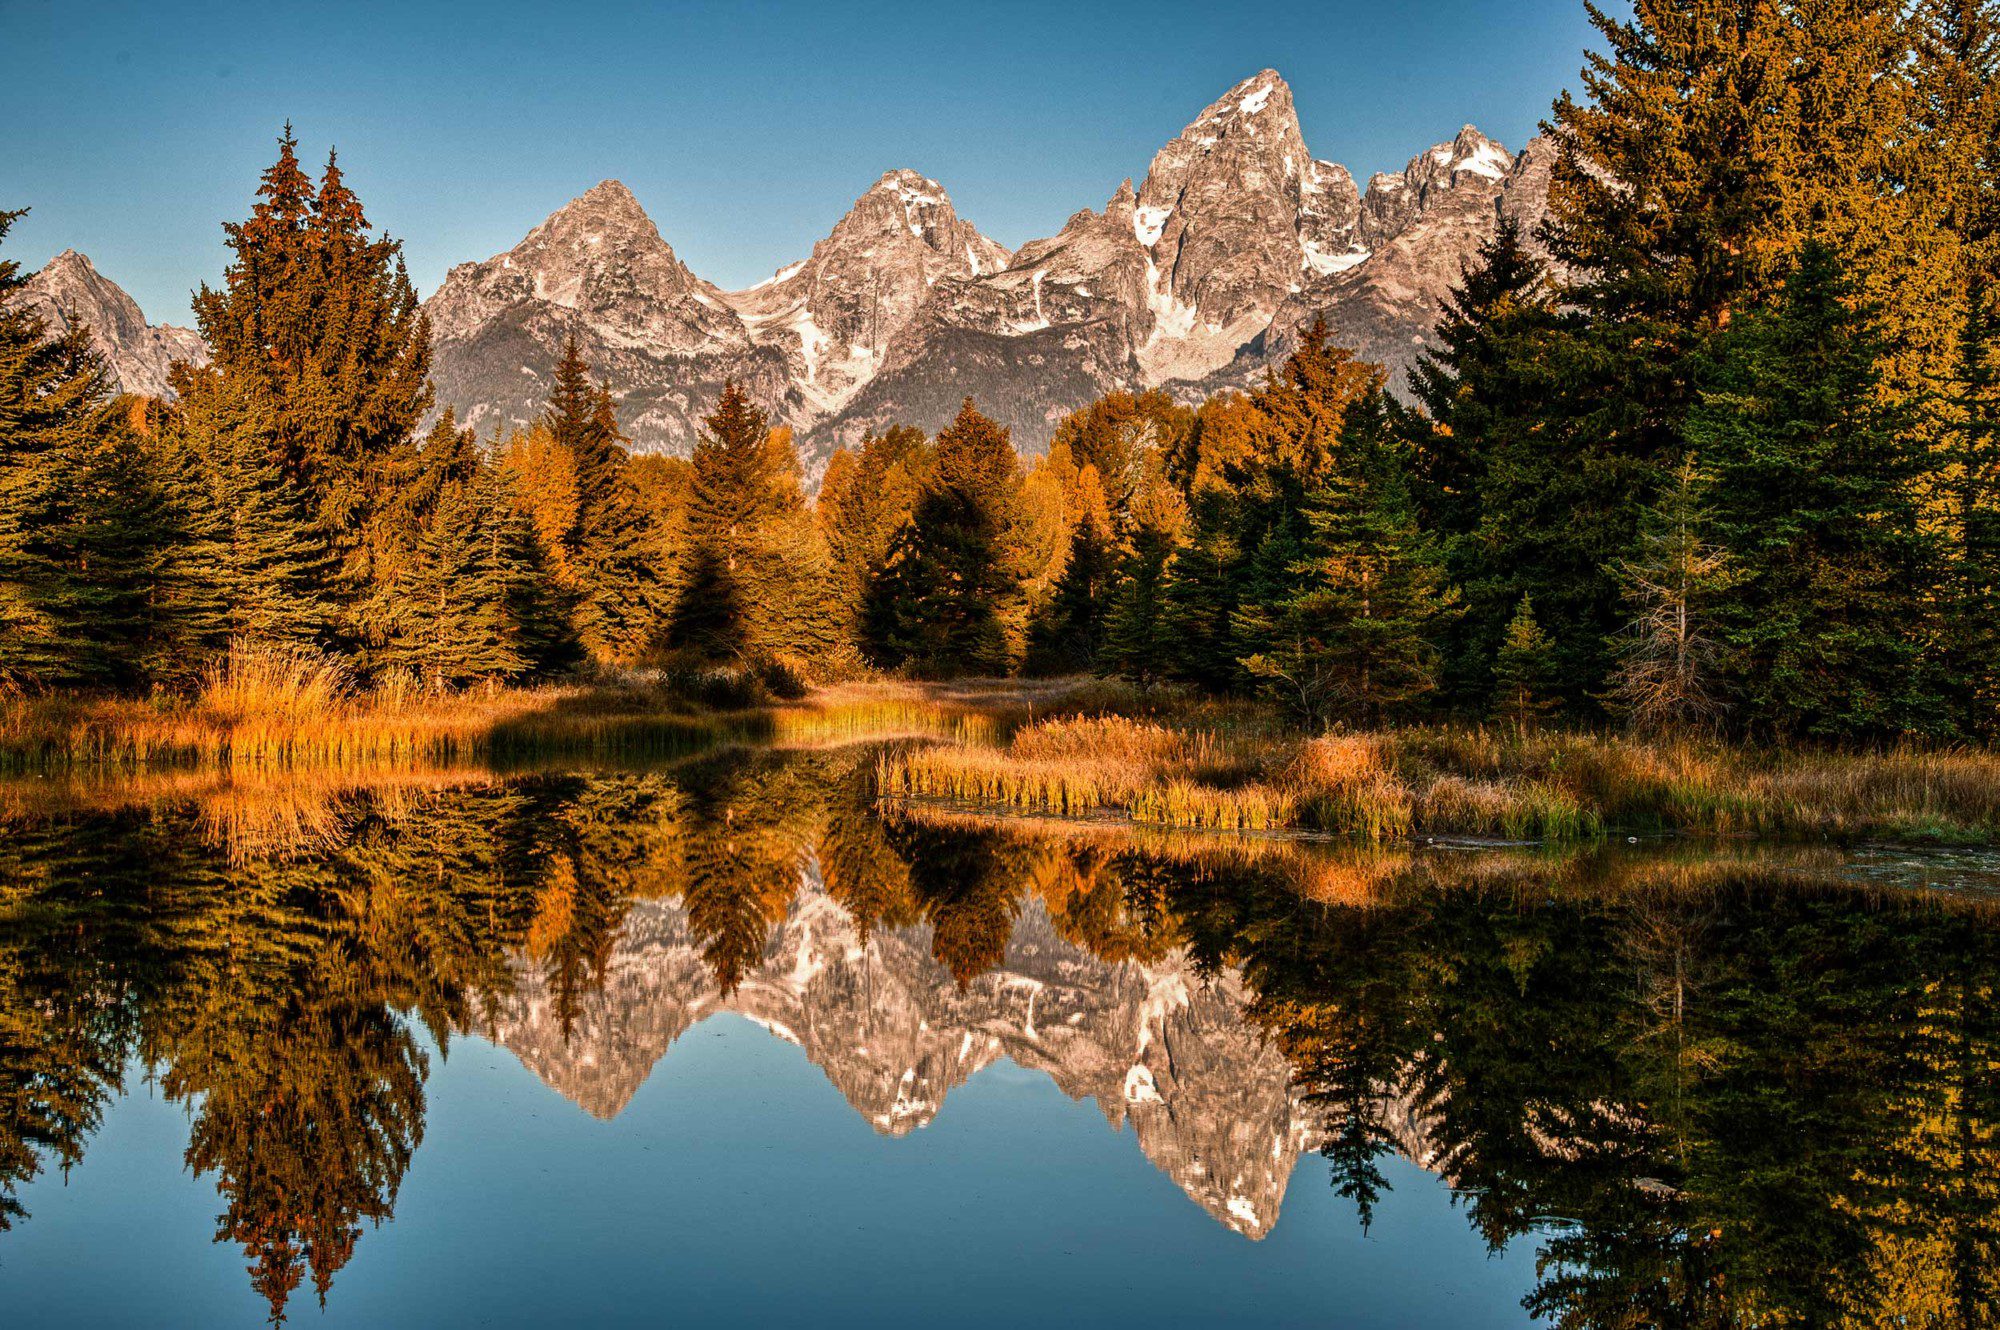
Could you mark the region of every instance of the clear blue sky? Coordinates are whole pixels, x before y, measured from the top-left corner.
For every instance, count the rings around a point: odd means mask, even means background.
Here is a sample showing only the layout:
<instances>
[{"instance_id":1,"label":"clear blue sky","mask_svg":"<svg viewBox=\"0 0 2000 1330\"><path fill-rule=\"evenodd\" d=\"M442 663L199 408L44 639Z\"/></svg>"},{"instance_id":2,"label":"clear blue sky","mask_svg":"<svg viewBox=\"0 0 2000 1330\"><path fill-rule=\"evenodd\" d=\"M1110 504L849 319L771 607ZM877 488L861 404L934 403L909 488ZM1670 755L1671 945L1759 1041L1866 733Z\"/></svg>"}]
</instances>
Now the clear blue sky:
<instances>
[{"instance_id":1,"label":"clear blue sky","mask_svg":"<svg viewBox=\"0 0 2000 1330\"><path fill-rule=\"evenodd\" d=\"M1317 4L1015 2L614 4L599 0L291 4L0 0L9 75L0 86L0 207L33 206L8 241L8 255L32 267L73 246L134 294L153 321L185 322L188 292L223 269L221 221L241 218L287 117L315 163L332 143L375 222L403 240L416 284L427 294L451 264L504 251L546 214L604 177L623 179L694 271L729 288L749 284L803 254L882 171L908 166L941 180L962 214L1009 247L1054 232L1075 209L1101 206L1123 176L1141 177L1153 151L1232 83L1269 65L1290 81L1312 151L1365 175L1394 167L1467 121L1518 148L1563 87L1575 87L1588 32L1580 0L1330 0Z\"/></svg>"}]
</instances>

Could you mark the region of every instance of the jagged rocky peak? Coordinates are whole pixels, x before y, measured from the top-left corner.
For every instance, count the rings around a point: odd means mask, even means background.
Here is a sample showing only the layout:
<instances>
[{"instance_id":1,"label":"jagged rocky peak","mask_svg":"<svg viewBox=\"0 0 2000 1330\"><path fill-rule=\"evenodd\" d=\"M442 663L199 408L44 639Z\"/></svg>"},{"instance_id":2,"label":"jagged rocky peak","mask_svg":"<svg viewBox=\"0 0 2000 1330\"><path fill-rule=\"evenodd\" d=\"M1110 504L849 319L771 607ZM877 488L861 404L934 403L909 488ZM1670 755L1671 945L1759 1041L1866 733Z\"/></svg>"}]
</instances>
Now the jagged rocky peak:
<instances>
[{"instance_id":1,"label":"jagged rocky peak","mask_svg":"<svg viewBox=\"0 0 2000 1330\"><path fill-rule=\"evenodd\" d=\"M941 184L915 171L901 168L886 173L859 198L806 260L787 266L762 283L727 297L759 343L773 346L786 356L794 385L809 416L839 408L880 369L889 348L935 283L948 278L978 277L1006 267L1010 252L959 217Z\"/></svg>"},{"instance_id":2,"label":"jagged rocky peak","mask_svg":"<svg viewBox=\"0 0 2000 1330\"><path fill-rule=\"evenodd\" d=\"M1450 141L1438 143L1412 159L1401 173L1378 173L1372 177L1362 202L1358 230L1361 242L1373 250L1395 238L1437 201L1442 194L1467 186L1490 192L1500 189L1514 169L1514 158L1503 146L1468 123Z\"/></svg>"},{"instance_id":3,"label":"jagged rocky peak","mask_svg":"<svg viewBox=\"0 0 2000 1330\"><path fill-rule=\"evenodd\" d=\"M87 256L71 248L56 256L27 282L17 299L35 309L51 332L61 332L80 324L89 328L93 346L104 360L119 391L169 398L168 369L176 359L206 364L209 352L198 332L170 325L149 325L137 303L123 288L101 274Z\"/></svg>"},{"instance_id":4,"label":"jagged rocky peak","mask_svg":"<svg viewBox=\"0 0 2000 1330\"><path fill-rule=\"evenodd\" d=\"M770 410L782 412L789 392L783 356L754 344L743 321L721 293L683 264L628 188L608 179L558 209L504 254L454 267L425 307L432 321L435 350L433 372L440 407L456 407L461 420L487 433L532 422L542 409L564 341L573 335L596 376L621 399L620 421L636 448L685 452L725 382L734 379Z\"/></svg>"},{"instance_id":5,"label":"jagged rocky peak","mask_svg":"<svg viewBox=\"0 0 2000 1330\"><path fill-rule=\"evenodd\" d=\"M709 284L700 280L681 262L629 189L617 180L605 180L552 214L512 249L483 263L456 266L430 304L434 326L445 336L456 334L461 313L525 297L573 311L596 332L659 352L709 350L747 340L740 321Z\"/></svg>"},{"instance_id":6,"label":"jagged rocky peak","mask_svg":"<svg viewBox=\"0 0 2000 1330\"><path fill-rule=\"evenodd\" d=\"M858 201L824 244L831 251L856 235L900 241L904 232L946 260L953 267L975 276L1005 267L1009 257L1008 251L959 218L943 188L936 182L910 169L886 172Z\"/></svg>"},{"instance_id":7,"label":"jagged rocky peak","mask_svg":"<svg viewBox=\"0 0 2000 1330\"><path fill-rule=\"evenodd\" d=\"M1133 232L1152 258L1151 324L1136 354L1152 382L1199 376L1223 364L1263 329L1288 291L1312 273L1333 271L1366 258L1356 239L1360 200L1346 169L1313 158L1303 141L1290 88L1275 71L1266 69L1233 86L1157 153L1133 207Z\"/></svg>"}]
</instances>

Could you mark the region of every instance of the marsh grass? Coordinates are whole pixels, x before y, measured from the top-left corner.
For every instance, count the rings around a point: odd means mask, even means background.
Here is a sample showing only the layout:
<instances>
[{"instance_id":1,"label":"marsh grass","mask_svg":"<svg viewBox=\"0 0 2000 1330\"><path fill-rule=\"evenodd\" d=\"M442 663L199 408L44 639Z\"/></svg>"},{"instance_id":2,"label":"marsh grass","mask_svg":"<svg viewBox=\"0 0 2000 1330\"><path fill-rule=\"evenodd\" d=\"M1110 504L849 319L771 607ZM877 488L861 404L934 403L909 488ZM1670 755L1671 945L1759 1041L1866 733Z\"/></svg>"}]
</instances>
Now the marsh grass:
<instances>
[{"instance_id":1,"label":"marsh grass","mask_svg":"<svg viewBox=\"0 0 2000 1330\"><path fill-rule=\"evenodd\" d=\"M1416 836L1456 836L1549 843L1585 843L1615 832L1666 832L1707 837L1758 836L1971 844L2000 841L2000 754L1964 749L1894 749L1877 752L1769 751L1710 743L1649 744L1625 737L1573 732L1430 727L1303 739L1234 718L1155 719L1111 716L1057 719L1023 726L1003 744L966 743L886 754L877 768L883 794L1064 815L1119 815L1150 825L1242 831L1299 829L1376 843Z\"/></svg>"},{"instance_id":2,"label":"marsh grass","mask_svg":"<svg viewBox=\"0 0 2000 1330\"><path fill-rule=\"evenodd\" d=\"M855 686L818 692L798 702L720 710L697 706L662 680L644 679L437 694L400 675L363 689L341 663L318 653L294 649L238 648L208 674L192 696L142 700L67 696L0 696L0 771L34 774L96 769L359 767L485 761L506 765L560 759L675 756L733 742L805 747L904 737L987 744L1025 718L987 710L975 699L933 695L910 685Z\"/></svg>"}]
</instances>

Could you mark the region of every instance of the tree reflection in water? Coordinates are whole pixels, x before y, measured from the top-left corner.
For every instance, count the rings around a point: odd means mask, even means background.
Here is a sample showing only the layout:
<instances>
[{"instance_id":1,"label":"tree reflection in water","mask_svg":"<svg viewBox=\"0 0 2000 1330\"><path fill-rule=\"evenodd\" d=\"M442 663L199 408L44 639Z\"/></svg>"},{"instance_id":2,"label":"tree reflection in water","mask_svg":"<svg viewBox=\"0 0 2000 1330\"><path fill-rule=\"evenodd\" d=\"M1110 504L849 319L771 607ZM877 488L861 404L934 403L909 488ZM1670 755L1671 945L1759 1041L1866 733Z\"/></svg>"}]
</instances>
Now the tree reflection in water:
<instances>
[{"instance_id":1,"label":"tree reflection in water","mask_svg":"<svg viewBox=\"0 0 2000 1330\"><path fill-rule=\"evenodd\" d=\"M771 982L781 934L810 896L836 911L853 955L898 937L934 960L937 1010L973 1003L981 978L1015 962L1029 923L1060 940L1069 983L1184 972L1217 996L1200 1020L1282 1056L1280 1118L1253 1126L1319 1152L1366 1224L1397 1152L1446 1178L1487 1244L1534 1243L1538 1276L1529 1311L1575 1327L1994 1324L2000 1252L2000 1051L1993 994L2000 958L1994 911L1976 898L1868 887L1830 876L1830 853L1359 852L1278 842L1149 837L1130 831L881 812L873 803L866 750L782 754L745 748L652 772L515 776L444 772L416 782L201 784L9 809L0 841L0 1228L24 1221L23 1186L41 1170L74 1164L134 1068L192 1113L186 1164L218 1187L217 1240L239 1245L275 1320L308 1275L322 1302L366 1227L387 1221L424 1129L426 1080L459 1031L493 1033L542 993L558 1039L572 1039L642 911L671 910L712 1005ZM1186 1056L1167 1074L1134 1065L1119 1091L1130 1105L1190 1094L1266 1120L1226 1080L1245 1064ZM1255 1237L1275 1219L1274 1208L1238 1225ZM1202 1197L1227 1223L1237 1200Z\"/></svg>"}]
</instances>

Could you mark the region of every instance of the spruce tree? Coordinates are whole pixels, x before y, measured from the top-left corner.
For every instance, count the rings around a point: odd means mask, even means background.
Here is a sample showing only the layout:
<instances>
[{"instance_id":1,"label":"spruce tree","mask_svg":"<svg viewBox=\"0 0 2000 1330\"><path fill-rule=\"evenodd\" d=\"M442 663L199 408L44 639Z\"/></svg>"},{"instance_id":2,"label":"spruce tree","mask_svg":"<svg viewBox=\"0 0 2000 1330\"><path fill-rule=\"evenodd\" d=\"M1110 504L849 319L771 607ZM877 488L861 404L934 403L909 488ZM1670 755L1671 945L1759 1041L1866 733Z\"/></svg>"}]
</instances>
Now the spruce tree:
<instances>
[{"instance_id":1,"label":"spruce tree","mask_svg":"<svg viewBox=\"0 0 2000 1330\"><path fill-rule=\"evenodd\" d=\"M1487 455L1494 435L1530 429L1537 403L1529 398L1532 381L1518 359L1525 329L1547 325L1551 306L1544 263L1527 250L1515 218L1506 216L1448 294L1437 323L1410 374L1410 394L1424 414L1412 421L1411 496L1425 529L1445 541L1463 540L1476 528Z\"/></svg>"},{"instance_id":2,"label":"spruce tree","mask_svg":"<svg viewBox=\"0 0 2000 1330\"><path fill-rule=\"evenodd\" d=\"M1095 671L1104 645L1108 608L1116 567L1108 517L1094 467L1086 466L1083 473L1093 501L1087 501L1070 537L1065 566L1046 607L1029 621L1024 669L1031 673L1047 675Z\"/></svg>"},{"instance_id":3,"label":"spruce tree","mask_svg":"<svg viewBox=\"0 0 2000 1330\"><path fill-rule=\"evenodd\" d=\"M198 392L228 395L236 401L196 409L230 415L255 432L296 490L310 498L310 515L337 558L329 586L343 637L359 638L368 627L356 618L370 594L391 465L431 405L429 327L403 265L399 242L375 234L331 153L317 184L301 168L289 124L280 140L278 161L264 172L250 219L223 227L233 257L220 289L200 288L194 299L195 317L211 351L213 375L190 382Z\"/></svg>"},{"instance_id":4,"label":"spruce tree","mask_svg":"<svg viewBox=\"0 0 2000 1330\"><path fill-rule=\"evenodd\" d=\"M1340 468L1312 495L1304 512L1309 528L1291 572L1295 588L1268 613L1267 648L1242 660L1243 669L1311 728L1335 721L1376 725L1436 688L1436 632L1455 609L1455 594L1445 584L1434 547L1417 527L1401 459L1388 440L1387 410L1378 390L1351 409L1340 437Z\"/></svg>"},{"instance_id":5,"label":"spruce tree","mask_svg":"<svg viewBox=\"0 0 2000 1330\"><path fill-rule=\"evenodd\" d=\"M1559 705L1549 690L1554 664L1552 644L1535 619L1530 598L1524 594L1507 626L1494 663L1493 717L1521 731L1531 728L1552 715Z\"/></svg>"},{"instance_id":6,"label":"spruce tree","mask_svg":"<svg viewBox=\"0 0 2000 1330\"><path fill-rule=\"evenodd\" d=\"M795 577L815 575L823 585L830 580L825 571L788 566L777 542L781 530L804 513L801 489L788 431L774 432L766 416L733 381L725 386L693 452L690 525L693 542L686 579L671 621L670 641L676 649L718 662L766 656L786 643L787 619L800 605ZM788 530L795 541L801 532Z\"/></svg>"},{"instance_id":7,"label":"spruce tree","mask_svg":"<svg viewBox=\"0 0 2000 1330\"><path fill-rule=\"evenodd\" d=\"M528 665L509 603L509 587L525 570L508 566L521 555L499 530L510 518L498 470L481 455L471 430L459 430L449 409L398 471L385 527L393 532L393 542L378 553L377 598L367 617L381 632L371 651L371 664L407 670L435 690L516 676Z\"/></svg>"},{"instance_id":8,"label":"spruce tree","mask_svg":"<svg viewBox=\"0 0 2000 1330\"><path fill-rule=\"evenodd\" d=\"M1975 279L1970 290L1951 407L1952 446L1949 453L1955 474L1955 503L1947 605L1951 618L1945 635L1946 667L1962 697L1968 730L1990 740L2000 736L2000 290Z\"/></svg>"},{"instance_id":9,"label":"spruce tree","mask_svg":"<svg viewBox=\"0 0 2000 1330\"><path fill-rule=\"evenodd\" d=\"M17 265L0 260L0 686L37 689L56 687L139 688L167 661L165 630L155 592L171 557L172 522L147 456L127 424L127 411L111 400L103 366L91 348L89 330L78 325L53 338L30 308L7 299L21 284ZM0 212L0 240L18 214Z\"/></svg>"},{"instance_id":10,"label":"spruce tree","mask_svg":"<svg viewBox=\"0 0 2000 1330\"><path fill-rule=\"evenodd\" d=\"M1171 623L1168 593L1171 569L1187 525L1187 511L1179 495L1157 473L1151 483L1143 483L1132 505L1130 546L1120 564L1106 619L1101 668L1148 686L1173 674L1183 647Z\"/></svg>"},{"instance_id":11,"label":"spruce tree","mask_svg":"<svg viewBox=\"0 0 2000 1330\"><path fill-rule=\"evenodd\" d=\"M1713 732L1723 718L1727 654L1714 634L1713 617L1717 599L1735 580L1730 558L1707 538L1711 519L1701 506L1706 483L1694 459L1685 460L1643 521L1639 550L1618 567L1628 618L1613 640L1618 659L1606 700L1610 710L1639 732L1659 734Z\"/></svg>"},{"instance_id":12,"label":"spruce tree","mask_svg":"<svg viewBox=\"0 0 2000 1330\"><path fill-rule=\"evenodd\" d=\"M527 661L516 640L516 629L507 600L508 570L501 561L507 550L490 529L502 512L495 474L483 469L470 478L449 483L430 510L415 542L409 572L395 587L399 619L383 655L386 663L408 669L435 690L507 679L521 673Z\"/></svg>"},{"instance_id":13,"label":"spruce tree","mask_svg":"<svg viewBox=\"0 0 2000 1330\"><path fill-rule=\"evenodd\" d=\"M980 413L968 397L952 423L935 440L932 476L909 524L899 533L884 567L870 587L863 613L863 633L868 653L877 664L942 676L1006 672L1012 653L1005 622L1019 600L1019 582L1007 544L1019 482L1018 463L1008 431Z\"/></svg>"},{"instance_id":14,"label":"spruce tree","mask_svg":"<svg viewBox=\"0 0 2000 1330\"><path fill-rule=\"evenodd\" d=\"M1176 559L1168 593L1169 616L1184 644L1178 676L1210 688L1241 687L1245 681L1242 660L1272 652L1283 610L1297 587L1296 573L1309 527L1304 511L1308 495L1327 482L1341 464L1339 436L1350 406L1377 396L1376 415L1386 412L1377 395L1381 372L1331 344L1322 320L1303 331L1298 347L1249 399L1203 415L1187 446L1193 455L1171 459L1171 469L1187 483L1192 521L1187 549Z\"/></svg>"},{"instance_id":15,"label":"spruce tree","mask_svg":"<svg viewBox=\"0 0 2000 1330\"><path fill-rule=\"evenodd\" d=\"M1468 589L1482 619L1528 591L1558 647L1560 690L1578 706L1599 690L1612 665L1603 645L1620 620L1618 588L1607 570L1633 551L1640 516L1679 461L1711 343L1739 320L1773 303L1801 245L1818 237L1855 262L1870 294L1896 299L1894 330L1914 347L1939 293L1933 270L1910 259L1932 248L1902 179L1898 145L1906 139L1903 32L1892 0L1797 6L1754 0L1636 0L1628 21L1589 7L1605 49L1588 57L1581 99L1562 96L1549 131L1558 151L1543 238L1566 279L1565 315L1536 358L1550 370L1544 439L1495 462L1501 501L1488 513L1486 558L1496 585ZM1885 362L1891 395L1910 396L1923 352Z\"/></svg>"},{"instance_id":16,"label":"spruce tree","mask_svg":"<svg viewBox=\"0 0 2000 1330\"><path fill-rule=\"evenodd\" d=\"M1733 654L1733 683L1750 725L1782 735L1848 739L1951 732L1957 724L1923 655L1938 590L1936 546L1920 521L1914 491L1923 459L1910 434L1907 414L1878 400L1880 342L1837 258L1824 246L1808 245L1776 308L1736 320L1716 348L1701 402L1686 428L1711 477L1707 501L1717 543L1730 555L1738 580L1716 598L1717 633Z\"/></svg>"},{"instance_id":17,"label":"spruce tree","mask_svg":"<svg viewBox=\"0 0 2000 1330\"><path fill-rule=\"evenodd\" d=\"M1944 653L1971 731L1989 739L2000 735L2000 580L2000 4L1992 0L1924 0L1914 12L1913 131L1909 136L1910 192L1933 207L1951 244L1961 307L1950 363L1932 403L1943 427L1936 474L1951 562Z\"/></svg>"},{"instance_id":18,"label":"spruce tree","mask_svg":"<svg viewBox=\"0 0 2000 1330\"><path fill-rule=\"evenodd\" d=\"M272 451L267 415L259 398L236 391L218 368L178 365L172 378L180 400L165 421L163 446L173 497L184 516L187 543L180 557L189 574L178 590L177 616L197 657L215 657L237 642L258 645L327 645L333 632L335 605L329 593L337 560L307 498Z\"/></svg>"},{"instance_id":19,"label":"spruce tree","mask_svg":"<svg viewBox=\"0 0 2000 1330\"><path fill-rule=\"evenodd\" d=\"M830 459L817 499L815 510L839 584L852 631L857 622L870 581L881 571L896 533L910 520L932 462L927 437L917 429L893 425L864 437L858 450L841 449Z\"/></svg>"},{"instance_id":20,"label":"spruce tree","mask_svg":"<svg viewBox=\"0 0 2000 1330\"><path fill-rule=\"evenodd\" d=\"M1449 703L1477 708L1486 701L1493 662L1509 618L1520 597L1542 591L1539 566L1493 544L1534 537L1534 528L1484 523L1489 506L1518 519L1523 499L1532 500L1544 465L1559 465L1576 432L1549 428L1562 400L1547 352L1561 323L1554 308L1544 263L1529 251L1514 220L1506 217L1449 295L1429 346L1411 372L1411 392L1419 409L1394 418L1410 441L1411 491L1419 525L1436 540L1449 578L1465 595L1465 612L1446 632L1441 690Z\"/></svg>"}]
</instances>

